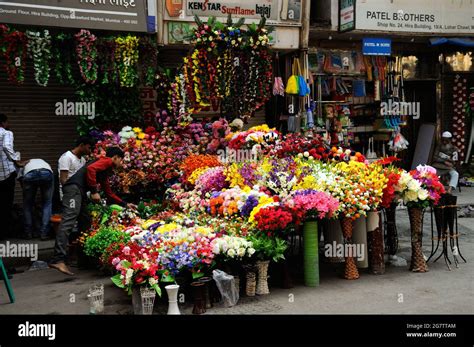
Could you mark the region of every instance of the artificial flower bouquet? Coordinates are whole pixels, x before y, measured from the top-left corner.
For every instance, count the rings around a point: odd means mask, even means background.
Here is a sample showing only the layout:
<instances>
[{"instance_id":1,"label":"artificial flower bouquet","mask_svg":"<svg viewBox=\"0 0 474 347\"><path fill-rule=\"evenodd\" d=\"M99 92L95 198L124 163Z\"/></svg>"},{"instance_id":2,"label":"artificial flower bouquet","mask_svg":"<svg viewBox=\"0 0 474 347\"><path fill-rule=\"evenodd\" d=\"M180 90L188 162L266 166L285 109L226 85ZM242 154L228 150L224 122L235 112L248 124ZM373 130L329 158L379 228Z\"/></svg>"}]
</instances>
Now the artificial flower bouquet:
<instances>
[{"instance_id":1,"label":"artificial flower bouquet","mask_svg":"<svg viewBox=\"0 0 474 347\"><path fill-rule=\"evenodd\" d=\"M134 242L130 242L121 245L109 258L111 264L119 273L111 278L114 284L120 288L125 289L131 296L133 287L140 286L148 286L154 289L161 297L161 290L158 284L160 267L158 261L159 254L156 248L148 247L144 247Z\"/></svg>"},{"instance_id":2,"label":"artificial flower bouquet","mask_svg":"<svg viewBox=\"0 0 474 347\"><path fill-rule=\"evenodd\" d=\"M399 180L395 188L399 198L403 201L403 203L409 207L415 207L424 208L438 204L441 195L445 193L445 190L436 173L436 169L427 165L419 165L416 169L409 172L402 172Z\"/></svg>"},{"instance_id":3,"label":"artificial flower bouquet","mask_svg":"<svg viewBox=\"0 0 474 347\"><path fill-rule=\"evenodd\" d=\"M310 189L308 190L299 190L295 191L285 200L286 205L293 213L296 223L299 224L305 221L336 217L339 206L338 200L330 195L328 193Z\"/></svg>"}]
</instances>

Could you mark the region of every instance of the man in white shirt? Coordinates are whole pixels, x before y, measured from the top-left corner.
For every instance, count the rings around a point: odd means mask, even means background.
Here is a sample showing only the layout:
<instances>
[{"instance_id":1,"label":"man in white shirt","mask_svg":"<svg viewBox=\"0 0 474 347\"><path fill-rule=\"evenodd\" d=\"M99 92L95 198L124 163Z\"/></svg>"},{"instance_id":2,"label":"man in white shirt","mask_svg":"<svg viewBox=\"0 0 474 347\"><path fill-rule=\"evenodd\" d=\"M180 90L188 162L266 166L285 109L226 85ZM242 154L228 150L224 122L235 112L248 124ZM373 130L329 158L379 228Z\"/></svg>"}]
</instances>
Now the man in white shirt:
<instances>
[{"instance_id":1,"label":"man in white shirt","mask_svg":"<svg viewBox=\"0 0 474 347\"><path fill-rule=\"evenodd\" d=\"M20 172L19 180L22 183L23 191L24 225L24 237L29 240L33 237L41 237L41 240L46 240L49 238L50 226L50 221L52 213L52 201L54 189L54 176L50 165L42 159L31 159ZM33 210L38 188L41 192L42 204L42 220L39 235L33 231Z\"/></svg>"},{"instance_id":2,"label":"man in white shirt","mask_svg":"<svg viewBox=\"0 0 474 347\"><path fill-rule=\"evenodd\" d=\"M60 196L62 201L62 185L71 177L82 167L85 165L86 161L85 156L89 155L94 144L93 139L87 136L80 136L77 140L73 149L64 153L60 158L58 164L59 177L60 189Z\"/></svg>"},{"instance_id":3,"label":"man in white shirt","mask_svg":"<svg viewBox=\"0 0 474 347\"><path fill-rule=\"evenodd\" d=\"M9 129L9 124L7 116L3 114L0 114L0 222L2 226L0 229L0 240L6 238L8 234L8 229L11 228L11 213L13 205L16 173L17 167L24 166L26 162L20 161L20 153L14 151L14 138L13 134Z\"/></svg>"}]
</instances>

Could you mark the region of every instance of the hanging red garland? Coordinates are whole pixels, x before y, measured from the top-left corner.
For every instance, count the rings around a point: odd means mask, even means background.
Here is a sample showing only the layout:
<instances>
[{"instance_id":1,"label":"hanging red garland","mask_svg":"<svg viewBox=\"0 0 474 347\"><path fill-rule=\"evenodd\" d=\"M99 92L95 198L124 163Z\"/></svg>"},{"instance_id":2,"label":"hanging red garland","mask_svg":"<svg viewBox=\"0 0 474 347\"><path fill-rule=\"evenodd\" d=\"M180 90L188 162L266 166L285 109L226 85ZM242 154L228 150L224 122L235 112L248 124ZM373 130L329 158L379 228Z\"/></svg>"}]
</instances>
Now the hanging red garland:
<instances>
[{"instance_id":1,"label":"hanging red garland","mask_svg":"<svg viewBox=\"0 0 474 347\"><path fill-rule=\"evenodd\" d=\"M2 44L6 63L5 67L7 72L9 81L19 85L23 83L25 78L25 72L27 52L27 46L28 40L25 34L16 30L11 31L4 24L0 30L2 33Z\"/></svg>"}]
</instances>

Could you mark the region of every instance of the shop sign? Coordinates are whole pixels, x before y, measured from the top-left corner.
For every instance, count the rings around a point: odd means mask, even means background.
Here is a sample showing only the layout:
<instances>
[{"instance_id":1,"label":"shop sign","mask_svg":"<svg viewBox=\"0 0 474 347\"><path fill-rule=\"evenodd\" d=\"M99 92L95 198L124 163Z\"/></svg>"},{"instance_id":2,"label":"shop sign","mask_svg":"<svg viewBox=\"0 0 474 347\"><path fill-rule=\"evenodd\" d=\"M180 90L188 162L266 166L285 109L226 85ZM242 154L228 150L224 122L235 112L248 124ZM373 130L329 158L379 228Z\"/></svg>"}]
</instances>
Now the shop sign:
<instances>
[{"instance_id":1,"label":"shop sign","mask_svg":"<svg viewBox=\"0 0 474 347\"><path fill-rule=\"evenodd\" d=\"M391 43L392 43L390 39L380 38L363 38L363 55L384 56L391 56Z\"/></svg>"},{"instance_id":2,"label":"shop sign","mask_svg":"<svg viewBox=\"0 0 474 347\"><path fill-rule=\"evenodd\" d=\"M350 31L355 29L355 0L339 0L339 31L342 32Z\"/></svg>"},{"instance_id":3,"label":"shop sign","mask_svg":"<svg viewBox=\"0 0 474 347\"><path fill-rule=\"evenodd\" d=\"M62 27L139 32L148 32L146 0L0 0L0 23Z\"/></svg>"},{"instance_id":4,"label":"shop sign","mask_svg":"<svg viewBox=\"0 0 474 347\"><path fill-rule=\"evenodd\" d=\"M458 34L463 33L470 34L474 34L474 5L472 1L458 0L365 0L358 0L356 10L356 29L361 30L372 30L398 32L427 33L441 34Z\"/></svg>"},{"instance_id":5,"label":"shop sign","mask_svg":"<svg viewBox=\"0 0 474 347\"><path fill-rule=\"evenodd\" d=\"M186 8L186 15L191 16L197 15L203 17L215 16L216 17L226 17L230 14L234 17L243 17L249 19L256 19L264 17L270 20L278 20L278 0L241 1L231 0L187 0L185 4Z\"/></svg>"}]
</instances>

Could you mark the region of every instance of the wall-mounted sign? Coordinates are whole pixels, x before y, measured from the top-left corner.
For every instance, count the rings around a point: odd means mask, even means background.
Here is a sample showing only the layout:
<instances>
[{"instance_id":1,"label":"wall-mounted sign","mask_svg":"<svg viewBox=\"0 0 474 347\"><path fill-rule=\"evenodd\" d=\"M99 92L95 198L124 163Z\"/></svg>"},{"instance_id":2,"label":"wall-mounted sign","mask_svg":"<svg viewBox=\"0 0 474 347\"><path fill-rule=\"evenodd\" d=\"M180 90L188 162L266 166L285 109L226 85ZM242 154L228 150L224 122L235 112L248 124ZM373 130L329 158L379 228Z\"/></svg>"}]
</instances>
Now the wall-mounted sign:
<instances>
[{"instance_id":1,"label":"wall-mounted sign","mask_svg":"<svg viewBox=\"0 0 474 347\"><path fill-rule=\"evenodd\" d=\"M80 28L123 31L144 32L148 32L146 0L0 0L0 23L62 27Z\"/></svg>"},{"instance_id":2,"label":"wall-mounted sign","mask_svg":"<svg viewBox=\"0 0 474 347\"><path fill-rule=\"evenodd\" d=\"M401 32L416 32L441 34L457 34L461 33L474 34L474 5L473 1L460 0L358 0L356 10L356 29L361 30L371 30Z\"/></svg>"},{"instance_id":3,"label":"wall-mounted sign","mask_svg":"<svg viewBox=\"0 0 474 347\"><path fill-rule=\"evenodd\" d=\"M191 43L187 40L186 41L186 37L191 31L191 23L187 22L168 22L168 43L171 44L187 44Z\"/></svg>"},{"instance_id":4,"label":"wall-mounted sign","mask_svg":"<svg viewBox=\"0 0 474 347\"><path fill-rule=\"evenodd\" d=\"M234 17L243 17L249 19L255 19L260 18L263 16L270 20L278 20L278 0L241 1L233 0L186 0L186 15L191 16L197 15L203 17L215 16L216 17L226 17L230 14Z\"/></svg>"},{"instance_id":5,"label":"wall-mounted sign","mask_svg":"<svg viewBox=\"0 0 474 347\"><path fill-rule=\"evenodd\" d=\"M363 38L363 55L387 56L391 56L391 46L392 42L391 39L379 38Z\"/></svg>"},{"instance_id":6,"label":"wall-mounted sign","mask_svg":"<svg viewBox=\"0 0 474 347\"><path fill-rule=\"evenodd\" d=\"M183 4L184 0L166 0L166 8L168 13L170 17L178 17L183 14Z\"/></svg>"},{"instance_id":7,"label":"wall-mounted sign","mask_svg":"<svg viewBox=\"0 0 474 347\"><path fill-rule=\"evenodd\" d=\"M350 31L355 29L355 0L339 0L339 31L342 32Z\"/></svg>"}]
</instances>

